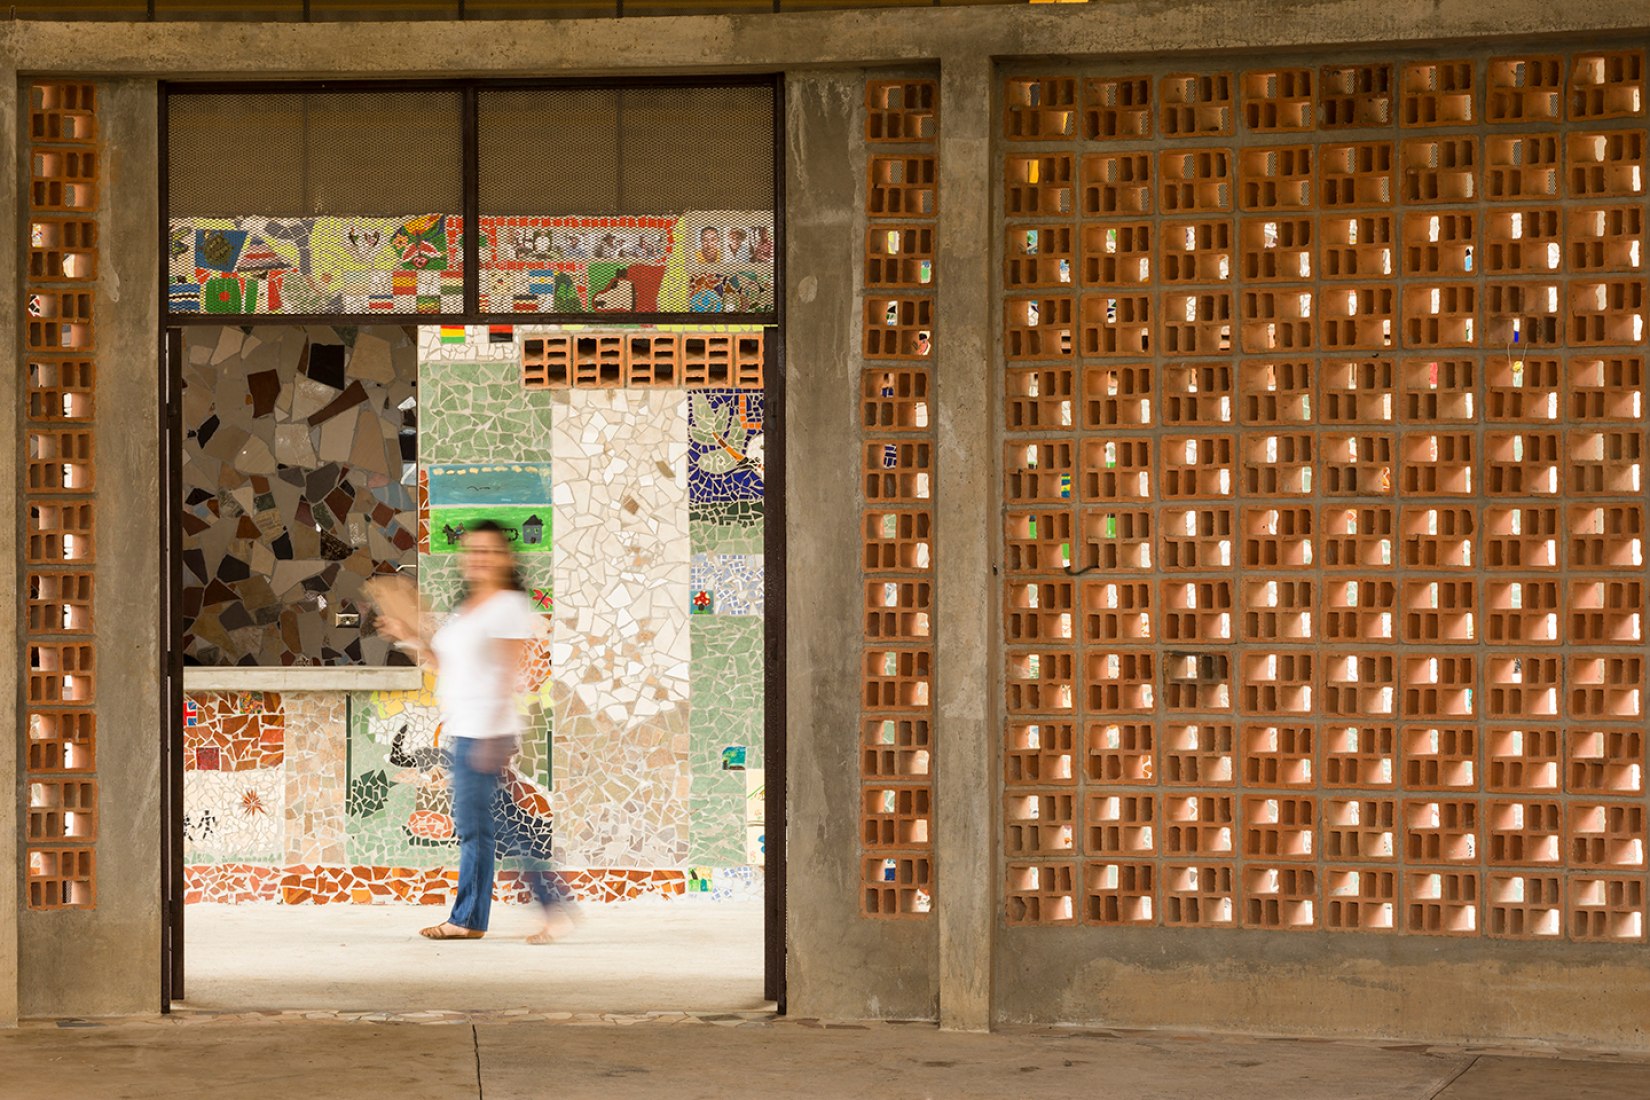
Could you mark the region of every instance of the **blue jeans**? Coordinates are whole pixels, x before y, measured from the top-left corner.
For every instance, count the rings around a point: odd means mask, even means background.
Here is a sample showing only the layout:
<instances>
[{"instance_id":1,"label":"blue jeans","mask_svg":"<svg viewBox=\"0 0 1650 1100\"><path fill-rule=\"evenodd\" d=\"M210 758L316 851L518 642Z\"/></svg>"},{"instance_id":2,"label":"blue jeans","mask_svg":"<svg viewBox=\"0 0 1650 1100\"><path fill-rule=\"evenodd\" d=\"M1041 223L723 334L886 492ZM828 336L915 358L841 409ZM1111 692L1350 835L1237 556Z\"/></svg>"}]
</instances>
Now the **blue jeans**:
<instances>
[{"instance_id":1,"label":"blue jeans","mask_svg":"<svg viewBox=\"0 0 1650 1100\"><path fill-rule=\"evenodd\" d=\"M455 926L484 932L488 927L496 860L501 840L505 851L522 854L529 865L523 876L539 904L548 908L566 899L564 886L545 858L532 855L532 841L522 826L519 813L503 784L503 771L478 767L478 755L490 749L478 738L454 737L451 748L452 814L460 841L459 880L449 921Z\"/></svg>"}]
</instances>

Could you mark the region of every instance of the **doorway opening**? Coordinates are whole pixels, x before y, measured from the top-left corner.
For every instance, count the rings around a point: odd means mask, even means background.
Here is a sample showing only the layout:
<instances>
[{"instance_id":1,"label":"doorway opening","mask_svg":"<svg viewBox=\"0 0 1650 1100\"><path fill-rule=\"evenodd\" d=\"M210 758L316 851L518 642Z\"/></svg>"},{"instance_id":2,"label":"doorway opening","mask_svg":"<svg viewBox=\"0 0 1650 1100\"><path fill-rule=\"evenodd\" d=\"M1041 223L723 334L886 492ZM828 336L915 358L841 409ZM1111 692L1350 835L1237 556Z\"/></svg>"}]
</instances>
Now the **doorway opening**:
<instances>
[{"instance_id":1,"label":"doorway opening","mask_svg":"<svg viewBox=\"0 0 1650 1100\"><path fill-rule=\"evenodd\" d=\"M528 1009L548 1011L734 1010L783 1005L783 501L776 81L704 84L167 89L167 440L174 492L163 563L174 579L164 610L174 643L168 664L167 999L190 1009ZM431 681L378 633L363 582L393 572L413 575L432 615L450 613L460 588L455 549L466 525L486 517L504 525L543 631L530 642L516 701L526 731L496 808L514 826L500 845L493 928L482 943L426 943L415 931L444 917L458 863L441 716ZM406 214L406 209L449 209L439 171L418 169L414 197L339 191L338 130L386 108L382 96L405 96L402 114L457 109L458 214ZM298 127L302 177L264 181L257 200L204 188L193 173L212 126L237 113L273 135ZM664 139L686 124L762 153L728 195L663 183L662 166L685 153ZM551 857L586 915L571 937L547 947L525 943L532 919L521 867ZM585 172L547 169L524 181L528 160L503 131L557 150L578 130Z\"/></svg>"}]
</instances>

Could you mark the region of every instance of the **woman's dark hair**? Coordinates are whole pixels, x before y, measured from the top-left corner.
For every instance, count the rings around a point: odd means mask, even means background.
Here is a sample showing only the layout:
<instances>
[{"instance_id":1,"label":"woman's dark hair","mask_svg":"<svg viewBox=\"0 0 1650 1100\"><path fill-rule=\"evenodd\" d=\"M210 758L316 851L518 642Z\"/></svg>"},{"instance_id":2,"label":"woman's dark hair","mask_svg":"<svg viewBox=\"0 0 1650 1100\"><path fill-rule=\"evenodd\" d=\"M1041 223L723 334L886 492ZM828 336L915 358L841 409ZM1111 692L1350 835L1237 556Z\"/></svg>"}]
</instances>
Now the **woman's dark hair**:
<instances>
[{"instance_id":1,"label":"woman's dark hair","mask_svg":"<svg viewBox=\"0 0 1650 1100\"><path fill-rule=\"evenodd\" d=\"M464 536L480 533L495 533L505 544L507 551L511 554L512 564L506 587L519 592L526 592L526 586L517 563L513 546L508 531L501 524L489 519L481 519L465 526ZM471 594L469 581L465 579L462 583L460 602L466 601Z\"/></svg>"}]
</instances>

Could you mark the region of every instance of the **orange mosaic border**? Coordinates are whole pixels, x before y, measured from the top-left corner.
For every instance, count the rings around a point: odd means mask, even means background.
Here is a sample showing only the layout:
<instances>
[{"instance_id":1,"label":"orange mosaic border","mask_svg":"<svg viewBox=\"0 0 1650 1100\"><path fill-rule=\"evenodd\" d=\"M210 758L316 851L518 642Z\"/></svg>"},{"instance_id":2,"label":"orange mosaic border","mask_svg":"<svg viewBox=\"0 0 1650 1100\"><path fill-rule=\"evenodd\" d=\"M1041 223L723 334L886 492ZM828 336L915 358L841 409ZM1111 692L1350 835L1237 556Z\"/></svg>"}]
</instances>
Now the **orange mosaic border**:
<instances>
[{"instance_id":1,"label":"orange mosaic border","mask_svg":"<svg viewBox=\"0 0 1650 1100\"><path fill-rule=\"evenodd\" d=\"M270 865L226 863L191 865L185 869L185 904L271 902L290 904L447 904L457 885L457 868L424 869L381 866ZM559 872L564 882L578 900L593 903L628 901L646 897L673 898L709 891L709 882L690 870L586 869ZM500 871L494 881L494 901L527 904L533 897L520 872Z\"/></svg>"}]
</instances>

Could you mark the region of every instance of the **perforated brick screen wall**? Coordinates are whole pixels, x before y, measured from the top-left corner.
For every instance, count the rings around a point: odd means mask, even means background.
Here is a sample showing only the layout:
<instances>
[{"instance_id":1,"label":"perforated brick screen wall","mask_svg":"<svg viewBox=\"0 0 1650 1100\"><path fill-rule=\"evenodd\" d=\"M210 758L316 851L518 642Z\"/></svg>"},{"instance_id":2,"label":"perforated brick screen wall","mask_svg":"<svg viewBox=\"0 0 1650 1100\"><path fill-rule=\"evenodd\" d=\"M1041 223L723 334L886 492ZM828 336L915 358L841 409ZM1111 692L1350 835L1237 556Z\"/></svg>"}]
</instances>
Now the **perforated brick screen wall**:
<instances>
[{"instance_id":1,"label":"perforated brick screen wall","mask_svg":"<svg viewBox=\"0 0 1650 1100\"><path fill-rule=\"evenodd\" d=\"M936 888L933 857L934 507L935 444L930 408L936 341L934 317L938 88L933 80L880 80L867 82L865 124L867 143L865 209L868 224L861 299L862 369L860 373L863 608L861 767L862 912L871 917L922 918L933 910Z\"/></svg>"},{"instance_id":2,"label":"perforated brick screen wall","mask_svg":"<svg viewBox=\"0 0 1650 1100\"><path fill-rule=\"evenodd\" d=\"M1645 58L1642 51L1582 50L1563 55L1338 58L1332 64L1259 62L1188 71L1146 67L1009 75L1002 88L1003 331L1006 918L1012 923L1230 927L1642 942L1645 900Z\"/></svg>"},{"instance_id":3,"label":"perforated brick screen wall","mask_svg":"<svg viewBox=\"0 0 1650 1100\"><path fill-rule=\"evenodd\" d=\"M607 332L591 331L526 335L523 339L523 385L527 388L556 389L586 388L667 387L762 390L764 383L764 349L767 331L729 333Z\"/></svg>"},{"instance_id":4,"label":"perforated brick screen wall","mask_svg":"<svg viewBox=\"0 0 1650 1100\"><path fill-rule=\"evenodd\" d=\"M29 229L24 350L25 416L23 507L25 576L22 606L27 661L24 808L27 906L32 909L92 908L95 904L95 844L97 833L94 601L94 406L96 355L93 290L98 276L101 155L94 85L35 84L28 87Z\"/></svg>"}]
</instances>

